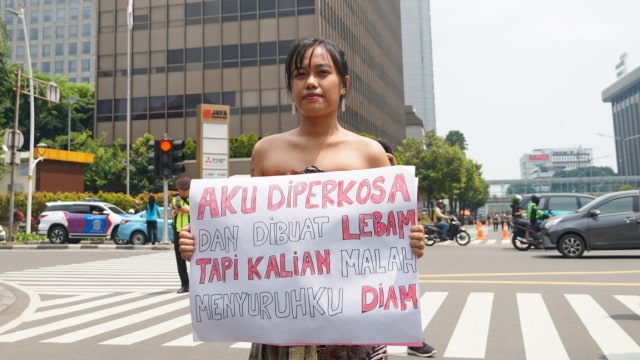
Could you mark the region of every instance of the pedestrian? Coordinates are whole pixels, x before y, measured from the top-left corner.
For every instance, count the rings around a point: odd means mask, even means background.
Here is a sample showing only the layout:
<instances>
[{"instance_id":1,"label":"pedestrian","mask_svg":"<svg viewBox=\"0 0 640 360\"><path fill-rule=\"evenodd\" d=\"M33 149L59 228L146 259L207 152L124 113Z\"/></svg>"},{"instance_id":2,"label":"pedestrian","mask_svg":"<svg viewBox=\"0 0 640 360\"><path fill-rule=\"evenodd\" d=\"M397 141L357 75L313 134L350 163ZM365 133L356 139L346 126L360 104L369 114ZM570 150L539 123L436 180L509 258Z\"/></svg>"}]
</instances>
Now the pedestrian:
<instances>
[{"instance_id":1,"label":"pedestrian","mask_svg":"<svg viewBox=\"0 0 640 360\"><path fill-rule=\"evenodd\" d=\"M429 357L434 355L438 351L424 341L423 341L421 346L411 346L407 347L407 353L410 355L415 355L421 357ZM398 165L394 154L392 148L388 143L383 140L378 140L387 154L390 165L394 166Z\"/></svg>"},{"instance_id":2,"label":"pedestrian","mask_svg":"<svg viewBox=\"0 0 640 360\"><path fill-rule=\"evenodd\" d=\"M173 219L174 245L174 250L179 278L182 286L177 290L177 293L182 293L189 292L189 280L186 262L187 261L181 257L179 246L179 231L189 223L189 193L191 178L185 176L175 180L175 185L178 193L172 200L172 205L174 217Z\"/></svg>"},{"instance_id":3,"label":"pedestrian","mask_svg":"<svg viewBox=\"0 0 640 360\"><path fill-rule=\"evenodd\" d=\"M136 214L142 211L141 202L140 200L136 199L134 203L134 213Z\"/></svg>"},{"instance_id":4,"label":"pedestrian","mask_svg":"<svg viewBox=\"0 0 640 360\"><path fill-rule=\"evenodd\" d=\"M21 211L16 207L13 212L13 234L16 234L19 230L20 226L24 220L24 215L22 211ZM10 240L13 241L13 239Z\"/></svg>"},{"instance_id":5,"label":"pedestrian","mask_svg":"<svg viewBox=\"0 0 640 360\"><path fill-rule=\"evenodd\" d=\"M349 76L345 53L332 41L320 38L298 40L289 51L285 65L285 82L293 100L292 113L300 112L299 127L289 131L264 137L254 146L251 162L251 176L269 176L324 171L355 170L389 166L389 161L385 152L377 141L361 136L342 127L338 121L338 109L345 110L345 98L349 90L351 80ZM311 345L287 346L254 343L251 347L249 360L279 360L283 359L316 360L343 359L347 360L386 359L386 347L366 345ZM424 254L424 228L417 224L411 227L409 237L413 253L419 258ZM193 255L195 240L186 226L180 234L180 249L184 258L188 260Z\"/></svg>"},{"instance_id":6,"label":"pedestrian","mask_svg":"<svg viewBox=\"0 0 640 360\"><path fill-rule=\"evenodd\" d=\"M158 225L157 221L161 214L154 195L150 195L147 203L145 208L146 210L146 220L148 241L153 245L154 245L159 241L157 233L158 231Z\"/></svg>"}]
</instances>

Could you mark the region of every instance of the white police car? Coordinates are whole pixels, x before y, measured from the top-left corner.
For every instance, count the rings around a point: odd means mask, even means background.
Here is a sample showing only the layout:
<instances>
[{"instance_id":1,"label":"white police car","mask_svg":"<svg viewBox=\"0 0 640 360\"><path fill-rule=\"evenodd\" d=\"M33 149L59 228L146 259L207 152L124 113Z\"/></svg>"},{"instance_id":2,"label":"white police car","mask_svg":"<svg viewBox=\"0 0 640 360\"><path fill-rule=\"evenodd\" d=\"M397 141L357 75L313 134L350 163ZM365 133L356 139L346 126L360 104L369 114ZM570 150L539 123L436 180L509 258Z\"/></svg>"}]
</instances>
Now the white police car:
<instances>
[{"instance_id":1,"label":"white police car","mask_svg":"<svg viewBox=\"0 0 640 360\"><path fill-rule=\"evenodd\" d=\"M37 234L46 235L51 243L56 244L68 243L77 244L83 239L89 238L112 239L116 244L120 244L117 237L118 227L122 220L130 215L113 204L97 201L93 198L81 201L48 202L46 208L39 216L37 222Z\"/></svg>"}]
</instances>

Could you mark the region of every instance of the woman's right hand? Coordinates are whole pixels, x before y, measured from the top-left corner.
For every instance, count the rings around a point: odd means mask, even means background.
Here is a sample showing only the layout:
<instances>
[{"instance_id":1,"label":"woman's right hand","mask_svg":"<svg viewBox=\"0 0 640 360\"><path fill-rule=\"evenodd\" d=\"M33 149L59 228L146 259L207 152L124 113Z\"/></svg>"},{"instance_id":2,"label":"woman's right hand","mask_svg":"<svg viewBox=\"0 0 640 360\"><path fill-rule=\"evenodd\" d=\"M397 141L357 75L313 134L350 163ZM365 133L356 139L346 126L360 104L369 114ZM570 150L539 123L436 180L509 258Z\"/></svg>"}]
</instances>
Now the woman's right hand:
<instances>
[{"instance_id":1,"label":"woman's right hand","mask_svg":"<svg viewBox=\"0 0 640 360\"><path fill-rule=\"evenodd\" d=\"M189 262L191 258L195 249L195 237L190 232L190 225L186 225L186 226L182 228L179 234L179 250L183 259Z\"/></svg>"}]
</instances>

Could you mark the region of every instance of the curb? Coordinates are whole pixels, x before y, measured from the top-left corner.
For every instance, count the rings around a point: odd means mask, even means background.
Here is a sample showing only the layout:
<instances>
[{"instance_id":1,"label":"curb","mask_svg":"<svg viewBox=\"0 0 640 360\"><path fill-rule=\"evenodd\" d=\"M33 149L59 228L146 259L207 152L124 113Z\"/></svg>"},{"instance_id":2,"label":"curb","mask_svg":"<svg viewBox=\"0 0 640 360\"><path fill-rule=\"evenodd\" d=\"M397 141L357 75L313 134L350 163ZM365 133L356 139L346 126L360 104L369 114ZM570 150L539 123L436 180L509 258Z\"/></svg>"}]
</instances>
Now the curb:
<instances>
[{"instance_id":1,"label":"curb","mask_svg":"<svg viewBox=\"0 0 640 360\"><path fill-rule=\"evenodd\" d=\"M153 245L126 245L104 244L93 244L89 243L83 244L61 244L39 243L27 244L22 245L10 244L0 244L0 250L64 250L141 250L173 250L173 244L169 243Z\"/></svg>"},{"instance_id":2,"label":"curb","mask_svg":"<svg viewBox=\"0 0 640 360\"><path fill-rule=\"evenodd\" d=\"M16 299L14 294L8 289L3 286L0 286L0 312L1 312L15 303Z\"/></svg>"}]
</instances>

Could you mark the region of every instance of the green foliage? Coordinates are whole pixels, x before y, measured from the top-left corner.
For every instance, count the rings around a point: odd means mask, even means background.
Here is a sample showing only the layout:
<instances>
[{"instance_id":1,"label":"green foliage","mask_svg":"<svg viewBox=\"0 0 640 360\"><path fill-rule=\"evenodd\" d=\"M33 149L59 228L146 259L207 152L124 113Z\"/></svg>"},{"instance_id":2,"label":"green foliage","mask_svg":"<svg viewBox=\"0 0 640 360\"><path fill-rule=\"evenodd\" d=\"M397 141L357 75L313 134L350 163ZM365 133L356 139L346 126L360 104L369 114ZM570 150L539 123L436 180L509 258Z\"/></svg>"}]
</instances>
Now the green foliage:
<instances>
[{"instance_id":1,"label":"green foliage","mask_svg":"<svg viewBox=\"0 0 640 360\"><path fill-rule=\"evenodd\" d=\"M186 139L185 140L185 147L183 151L184 156L186 161L187 160L196 160L196 149L197 151L196 143L192 138L188 138Z\"/></svg>"},{"instance_id":2,"label":"green foliage","mask_svg":"<svg viewBox=\"0 0 640 360\"><path fill-rule=\"evenodd\" d=\"M461 132L456 130L452 130L446 135L445 139L448 144L452 146L458 146L461 150L466 151L467 149L467 144L466 140L464 136Z\"/></svg>"},{"instance_id":3,"label":"green foliage","mask_svg":"<svg viewBox=\"0 0 640 360\"><path fill-rule=\"evenodd\" d=\"M257 135L253 132L248 135L249 136L241 135L236 138L232 136L229 140L229 150L230 158L236 158L251 157L251 155L253 148L259 139Z\"/></svg>"},{"instance_id":4,"label":"green foliage","mask_svg":"<svg viewBox=\"0 0 640 360\"><path fill-rule=\"evenodd\" d=\"M461 147L457 143L453 145L433 132L428 132L423 139L405 139L397 149L395 155L399 164L415 166L418 179L418 189L421 195L431 202L438 198L447 198L462 208L474 210L484 204L488 198L489 183L482 178L481 165L467 159ZM457 211L454 207L449 211Z\"/></svg>"}]
</instances>

